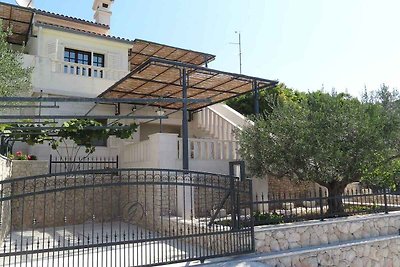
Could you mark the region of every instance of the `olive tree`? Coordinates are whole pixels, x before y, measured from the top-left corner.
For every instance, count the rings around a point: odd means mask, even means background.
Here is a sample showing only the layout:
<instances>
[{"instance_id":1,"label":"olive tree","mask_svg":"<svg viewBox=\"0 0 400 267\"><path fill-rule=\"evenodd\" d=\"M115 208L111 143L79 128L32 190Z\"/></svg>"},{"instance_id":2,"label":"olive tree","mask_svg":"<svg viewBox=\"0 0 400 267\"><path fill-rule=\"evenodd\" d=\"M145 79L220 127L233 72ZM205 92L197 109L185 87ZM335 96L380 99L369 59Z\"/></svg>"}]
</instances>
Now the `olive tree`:
<instances>
[{"instance_id":1,"label":"olive tree","mask_svg":"<svg viewBox=\"0 0 400 267\"><path fill-rule=\"evenodd\" d=\"M10 29L6 30L3 30L1 18L0 20L0 97L8 97L28 95L31 88L31 78L32 68L24 68L22 61L23 54L21 50L12 47L12 45L7 42L7 38L11 35ZM10 149L8 146L7 138L0 132L0 153L3 154ZM0 113L11 112L16 112L13 110L2 108L4 104L8 105L11 103L0 103Z\"/></svg>"},{"instance_id":2,"label":"olive tree","mask_svg":"<svg viewBox=\"0 0 400 267\"><path fill-rule=\"evenodd\" d=\"M18 49L13 49L11 45L7 41L7 37L12 33L9 31L4 31L2 26L2 22L0 19L0 96L6 97L26 95L29 91L31 87L31 78L32 68L24 68L22 63L22 59L23 53Z\"/></svg>"},{"instance_id":3,"label":"olive tree","mask_svg":"<svg viewBox=\"0 0 400 267\"><path fill-rule=\"evenodd\" d=\"M289 101L283 102L274 108L273 112L254 118L254 125L245 127L239 134L240 152L252 174L262 177L267 174L279 177L286 177L303 181L312 181L327 188L330 196L338 196L342 195L346 186L352 182L359 181L366 174L389 161L398 157L398 135L399 119L381 104L374 101L362 101L345 94L328 94L320 92L309 93L302 101L297 102ZM328 202L330 211L343 211L343 205L339 197Z\"/></svg>"}]
</instances>

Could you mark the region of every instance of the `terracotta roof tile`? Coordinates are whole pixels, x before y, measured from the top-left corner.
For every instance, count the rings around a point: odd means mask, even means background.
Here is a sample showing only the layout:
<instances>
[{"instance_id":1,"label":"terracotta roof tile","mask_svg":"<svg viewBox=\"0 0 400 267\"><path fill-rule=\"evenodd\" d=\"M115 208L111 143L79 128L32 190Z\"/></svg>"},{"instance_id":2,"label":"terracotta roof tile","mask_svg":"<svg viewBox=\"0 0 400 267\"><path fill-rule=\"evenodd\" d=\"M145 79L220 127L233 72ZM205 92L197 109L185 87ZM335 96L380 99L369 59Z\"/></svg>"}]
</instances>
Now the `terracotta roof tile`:
<instances>
[{"instance_id":1,"label":"terracotta roof tile","mask_svg":"<svg viewBox=\"0 0 400 267\"><path fill-rule=\"evenodd\" d=\"M101 34L95 32L78 29L70 27L62 26L48 23L42 22L36 22L36 25L41 26L47 26L53 28L64 29L70 31L78 32L86 34L88 34L96 36L103 38L129 43L133 43L133 40L128 39L114 36L111 35Z\"/></svg>"},{"instance_id":2,"label":"terracotta roof tile","mask_svg":"<svg viewBox=\"0 0 400 267\"><path fill-rule=\"evenodd\" d=\"M63 19L70 20L82 23L84 23L101 27L108 29L110 28L109 25L107 25L91 21L79 18L51 12L35 8L27 8L33 10L33 12L38 14L55 17Z\"/></svg>"}]
</instances>

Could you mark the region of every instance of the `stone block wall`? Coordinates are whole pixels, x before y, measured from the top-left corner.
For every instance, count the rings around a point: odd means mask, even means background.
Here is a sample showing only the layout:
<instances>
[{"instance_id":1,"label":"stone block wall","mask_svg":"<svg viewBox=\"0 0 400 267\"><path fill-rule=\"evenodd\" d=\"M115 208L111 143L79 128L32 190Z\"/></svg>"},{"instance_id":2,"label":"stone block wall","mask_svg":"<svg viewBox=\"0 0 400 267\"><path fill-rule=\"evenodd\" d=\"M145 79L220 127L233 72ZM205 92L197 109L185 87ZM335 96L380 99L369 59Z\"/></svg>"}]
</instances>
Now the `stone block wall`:
<instances>
[{"instance_id":1,"label":"stone block wall","mask_svg":"<svg viewBox=\"0 0 400 267\"><path fill-rule=\"evenodd\" d=\"M345 218L331 219L323 222L315 221L277 226L259 226L255 228L256 252L275 252L298 248L315 247L332 244L337 244L348 241L390 235L395 235L399 233L400 225L400 212L394 212L389 214L382 214L358 216Z\"/></svg>"},{"instance_id":2,"label":"stone block wall","mask_svg":"<svg viewBox=\"0 0 400 267\"><path fill-rule=\"evenodd\" d=\"M297 252L284 253L277 256L267 256L260 258L259 256L258 260L264 263L268 266L281 267L292 266L311 267L320 266L357 267L376 266L393 267L400 266L400 250L398 249L400 245L400 236L391 236L391 237L371 239L359 242L335 246L322 246L317 250L313 250Z\"/></svg>"},{"instance_id":3,"label":"stone block wall","mask_svg":"<svg viewBox=\"0 0 400 267\"><path fill-rule=\"evenodd\" d=\"M12 172L11 176L12 178L23 177L39 175L46 174L49 172L49 162L47 161L33 160L13 160L12 163Z\"/></svg>"},{"instance_id":4,"label":"stone block wall","mask_svg":"<svg viewBox=\"0 0 400 267\"><path fill-rule=\"evenodd\" d=\"M160 217L162 216L175 215L177 211L177 199L176 188L175 186L161 185L155 180L153 185L152 183L145 184L146 180L142 180L143 185L130 185L122 187L121 198L122 209L121 210L121 217L124 222L131 223L149 230L160 230Z\"/></svg>"},{"instance_id":5,"label":"stone block wall","mask_svg":"<svg viewBox=\"0 0 400 267\"><path fill-rule=\"evenodd\" d=\"M95 223L108 222L115 219L119 219L120 210L122 209L121 194L121 189L118 185L113 186L116 178L109 175L98 175L94 176L86 175L88 176L66 177L57 177L53 176L14 182L8 185L11 189L12 194L14 198L12 201L12 229L15 230L58 226L80 224L90 221ZM28 195L34 191L35 195Z\"/></svg>"}]
</instances>

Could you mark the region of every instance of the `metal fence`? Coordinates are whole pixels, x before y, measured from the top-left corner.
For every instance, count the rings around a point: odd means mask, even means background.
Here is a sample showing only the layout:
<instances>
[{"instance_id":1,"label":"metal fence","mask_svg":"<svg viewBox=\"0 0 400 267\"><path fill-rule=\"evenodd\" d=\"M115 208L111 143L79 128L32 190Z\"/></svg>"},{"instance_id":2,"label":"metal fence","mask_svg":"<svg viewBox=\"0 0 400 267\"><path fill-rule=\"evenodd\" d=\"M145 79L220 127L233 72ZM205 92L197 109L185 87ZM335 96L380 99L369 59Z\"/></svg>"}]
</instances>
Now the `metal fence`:
<instances>
[{"instance_id":1,"label":"metal fence","mask_svg":"<svg viewBox=\"0 0 400 267\"><path fill-rule=\"evenodd\" d=\"M400 192L393 192L389 190L373 191L368 189L358 190L346 190L342 195L336 196L329 196L327 192L320 189L306 194L292 193L274 193L266 195L256 195L253 204L255 209L254 218L255 225L274 224L318 219L322 220L329 218L341 217L359 214L367 214L383 212L387 213L396 210L400 210Z\"/></svg>"},{"instance_id":2,"label":"metal fence","mask_svg":"<svg viewBox=\"0 0 400 267\"><path fill-rule=\"evenodd\" d=\"M252 192L251 181L239 181L234 177L209 173L174 170L144 169L111 169L109 170L94 170L44 175L0 181L0 266L150 266L246 253L254 251L254 232L251 202Z\"/></svg>"},{"instance_id":3,"label":"metal fence","mask_svg":"<svg viewBox=\"0 0 400 267\"><path fill-rule=\"evenodd\" d=\"M55 173L77 171L89 170L108 169L118 169L119 159L118 155L115 157L78 157L74 158L70 157L56 157L50 154L49 165L49 173Z\"/></svg>"}]
</instances>

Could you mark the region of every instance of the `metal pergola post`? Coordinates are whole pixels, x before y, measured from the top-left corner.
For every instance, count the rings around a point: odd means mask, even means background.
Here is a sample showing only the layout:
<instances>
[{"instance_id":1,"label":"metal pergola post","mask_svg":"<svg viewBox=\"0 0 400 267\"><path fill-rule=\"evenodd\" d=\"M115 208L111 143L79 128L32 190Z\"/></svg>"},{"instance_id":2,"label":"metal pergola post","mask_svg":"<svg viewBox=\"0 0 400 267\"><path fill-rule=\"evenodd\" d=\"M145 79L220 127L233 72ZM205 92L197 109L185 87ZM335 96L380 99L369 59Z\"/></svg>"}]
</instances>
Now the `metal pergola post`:
<instances>
[{"instance_id":1,"label":"metal pergola post","mask_svg":"<svg viewBox=\"0 0 400 267\"><path fill-rule=\"evenodd\" d=\"M181 72L182 86L182 96L183 106L182 113L183 111L182 118L182 148L183 154L182 161L183 159L182 165L184 170L189 170L189 152L188 131L188 122L187 93L187 72L186 68L182 68Z\"/></svg>"},{"instance_id":2,"label":"metal pergola post","mask_svg":"<svg viewBox=\"0 0 400 267\"><path fill-rule=\"evenodd\" d=\"M257 81L253 79L252 86L254 101L254 114L259 115L260 111L259 102L259 91L257 85Z\"/></svg>"}]
</instances>

